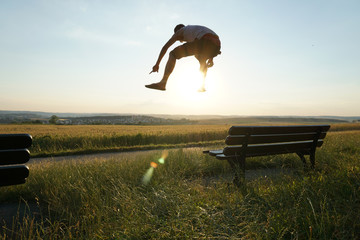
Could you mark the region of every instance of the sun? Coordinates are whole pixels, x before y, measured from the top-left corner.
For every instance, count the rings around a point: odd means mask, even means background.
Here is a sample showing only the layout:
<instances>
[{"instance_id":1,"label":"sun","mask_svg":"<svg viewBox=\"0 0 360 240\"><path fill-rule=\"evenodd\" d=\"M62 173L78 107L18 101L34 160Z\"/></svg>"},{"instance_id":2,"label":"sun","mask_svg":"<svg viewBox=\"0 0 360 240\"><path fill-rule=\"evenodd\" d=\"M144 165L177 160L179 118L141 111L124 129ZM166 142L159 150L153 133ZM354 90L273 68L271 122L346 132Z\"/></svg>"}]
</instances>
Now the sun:
<instances>
[{"instance_id":1,"label":"sun","mask_svg":"<svg viewBox=\"0 0 360 240\"><path fill-rule=\"evenodd\" d=\"M172 75L171 84L171 88L175 90L176 94L184 97L193 99L203 93L197 91L202 87L204 79L203 75L200 71L198 62L194 61L192 62L188 61L183 64L179 64L176 69Z\"/></svg>"},{"instance_id":2,"label":"sun","mask_svg":"<svg viewBox=\"0 0 360 240\"><path fill-rule=\"evenodd\" d=\"M171 100L174 104L174 110L194 114L202 114L206 112L213 104L214 100L214 93L216 96L216 92L212 82L212 74L208 74L205 80L205 92L198 92L199 88L202 87L203 81L203 74L195 67L191 68L182 69L175 74L169 87L170 92L171 90Z\"/></svg>"},{"instance_id":3,"label":"sun","mask_svg":"<svg viewBox=\"0 0 360 240\"><path fill-rule=\"evenodd\" d=\"M175 69L170 77L166 89L167 87L168 96L167 103L172 104L173 110L171 111L195 114L203 114L214 106L217 102L218 97L222 94L218 92L219 87L219 79L217 72L210 68L205 79L205 92L199 92L198 90L202 87L204 80L203 75L199 69L199 62L195 59L185 59L181 62L177 62Z\"/></svg>"},{"instance_id":4,"label":"sun","mask_svg":"<svg viewBox=\"0 0 360 240\"><path fill-rule=\"evenodd\" d=\"M203 77L201 73L198 69L188 68L190 69L185 69L177 74L176 79L176 83L178 91L193 92L197 92L197 90L201 87L203 79Z\"/></svg>"}]
</instances>

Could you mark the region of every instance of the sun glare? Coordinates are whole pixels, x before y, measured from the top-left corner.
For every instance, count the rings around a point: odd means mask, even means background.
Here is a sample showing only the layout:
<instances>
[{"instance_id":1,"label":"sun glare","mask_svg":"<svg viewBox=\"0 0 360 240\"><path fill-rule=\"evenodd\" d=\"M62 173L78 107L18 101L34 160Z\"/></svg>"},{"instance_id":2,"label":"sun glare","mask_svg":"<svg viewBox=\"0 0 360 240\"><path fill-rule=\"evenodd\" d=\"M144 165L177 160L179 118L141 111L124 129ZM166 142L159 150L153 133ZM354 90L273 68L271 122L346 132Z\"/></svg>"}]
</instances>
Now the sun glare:
<instances>
[{"instance_id":1,"label":"sun glare","mask_svg":"<svg viewBox=\"0 0 360 240\"><path fill-rule=\"evenodd\" d=\"M193 93L197 93L198 89L201 87L203 79L201 72L199 70L191 68L192 69L186 69L181 72L177 75L176 86L179 92Z\"/></svg>"},{"instance_id":2,"label":"sun glare","mask_svg":"<svg viewBox=\"0 0 360 240\"><path fill-rule=\"evenodd\" d=\"M174 113L184 111L195 114L203 114L214 106L214 101L216 105L217 98L221 95L219 92L219 77L214 69L210 68L205 79L205 92L201 92L197 91L203 86L203 76L199 69L199 64L195 58L193 61L183 59L185 61L177 63L176 67L168 82L167 89L171 97L167 100L172 102Z\"/></svg>"},{"instance_id":3,"label":"sun glare","mask_svg":"<svg viewBox=\"0 0 360 240\"><path fill-rule=\"evenodd\" d=\"M208 95L208 92L198 92L202 87L204 79L203 78L203 74L199 70L198 62L197 64L187 65L179 67L179 70L173 75L172 84L173 84L172 88L175 89L176 95L182 99L182 101L194 101L202 99L206 95ZM208 76L205 80L205 89L207 90L209 86Z\"/></svg>"}]
</instances>

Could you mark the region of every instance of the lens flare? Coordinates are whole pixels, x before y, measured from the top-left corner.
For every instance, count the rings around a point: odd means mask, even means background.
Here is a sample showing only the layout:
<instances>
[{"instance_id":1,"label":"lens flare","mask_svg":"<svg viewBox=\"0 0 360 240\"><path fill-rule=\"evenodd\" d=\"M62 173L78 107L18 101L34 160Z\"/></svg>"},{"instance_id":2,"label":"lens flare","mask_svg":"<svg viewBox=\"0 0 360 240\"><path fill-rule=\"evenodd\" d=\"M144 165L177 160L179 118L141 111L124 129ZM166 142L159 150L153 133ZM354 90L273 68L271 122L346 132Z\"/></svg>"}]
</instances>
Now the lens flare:
<instances>
[{"instance_id":1,"label":"lens flare","mask_svg":"<svg viewBox=\"0 0 360 240\"><path fill-rule=\"evenodd\" d=\"M165 159L166 159L168 155L168 151L165 150L165 152L164 150L160 159L157 161L161 164L164 164L165 163Z\"/></svg>"},{"instance_id":2,"label":"lens flare","mask_svg":"<svg viewBox=\"0 0 360 240\"><path fill-rule=\"evenodd\" d=\"M147 185L150 181L153 175L154 169L158 167L159 165L157 163L153 162L150 163L150 168L147 170L142 179L142 183L145 185ZM158 159L159 164L164 164L166 159L168 155L168 151L163 151L161 158Z\"/></svg>"},{"instance_id":3,"label":"lens flare","mask_svg":"<svg viewBox=\"0 0 360 240\"><path fill-rule=\"evenodd\" d=\"M152 167L150 167L144 175L142 179L142 183L145 185L147 185L150 181L154 171L154 168Z\"/></svg>"},{"instance_id":4,"label":"lens flare","mask_svg":"<svg viewBox=\"0 0 360 240\"><path fill-rule=\"evenodd\" d=\"M151 162L150 165L152 168L157 168L158 166L158 164L154 162Z\"/></svg>"},{"instance_id":5,"label":"lens flare","mask_svg":"<svg viewBox=\"0 0 360 240\"><path fill-rule=\"evenodd\" d=\"M163 158L161 158L157 161L161 164L164 164L165 163L165 159Z\"/></svg>"}]
</instances>

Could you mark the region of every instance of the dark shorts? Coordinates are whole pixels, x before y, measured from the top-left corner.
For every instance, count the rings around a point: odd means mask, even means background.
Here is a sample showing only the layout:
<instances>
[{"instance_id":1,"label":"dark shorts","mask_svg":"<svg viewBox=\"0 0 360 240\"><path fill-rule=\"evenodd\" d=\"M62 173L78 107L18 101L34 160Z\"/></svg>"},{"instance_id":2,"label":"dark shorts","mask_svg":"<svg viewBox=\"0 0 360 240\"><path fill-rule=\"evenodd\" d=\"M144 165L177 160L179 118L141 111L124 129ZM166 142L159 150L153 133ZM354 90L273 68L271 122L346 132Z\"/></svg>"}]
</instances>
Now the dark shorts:
<instances>
[{"instance_id":1,"label":"dark shorts","mask_svg":"<svg viewBox=\"0 0 360 240\"><path fill-rule=\"evenodd\" d=\"M174 58L178 59L189 56L194 56L200 61L205 61L216 56L220 53L220 46L219 46L215 44L210 40L206 38L201 38L200 40L196 39L195 41L186 43L177 47L173 50L170 52L176 57Z\"/></svg>"}]
</instances>

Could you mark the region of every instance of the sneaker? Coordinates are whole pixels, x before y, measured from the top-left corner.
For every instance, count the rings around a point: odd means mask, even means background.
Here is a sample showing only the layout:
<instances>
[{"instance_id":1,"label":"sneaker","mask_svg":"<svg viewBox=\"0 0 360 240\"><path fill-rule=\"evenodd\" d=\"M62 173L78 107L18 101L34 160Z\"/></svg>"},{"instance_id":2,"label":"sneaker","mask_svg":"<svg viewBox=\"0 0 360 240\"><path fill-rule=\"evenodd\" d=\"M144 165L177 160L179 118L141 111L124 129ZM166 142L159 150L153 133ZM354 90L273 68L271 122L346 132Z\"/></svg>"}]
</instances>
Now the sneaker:
<instances>
[{"instance_id":1,"label":"sneaker","mask_svg":"<svg viewBox=\"0 0 360 240\"><path fill-rule=\"evenodd\" d=\"M151 89L162 90L160 91L165 91L166 89L164 85L159 83L154 83L152 84L146 85L144 86Z\"/></svg>"}]
</instances>

